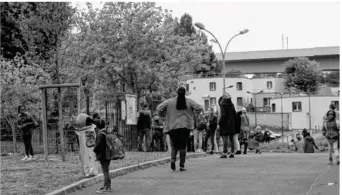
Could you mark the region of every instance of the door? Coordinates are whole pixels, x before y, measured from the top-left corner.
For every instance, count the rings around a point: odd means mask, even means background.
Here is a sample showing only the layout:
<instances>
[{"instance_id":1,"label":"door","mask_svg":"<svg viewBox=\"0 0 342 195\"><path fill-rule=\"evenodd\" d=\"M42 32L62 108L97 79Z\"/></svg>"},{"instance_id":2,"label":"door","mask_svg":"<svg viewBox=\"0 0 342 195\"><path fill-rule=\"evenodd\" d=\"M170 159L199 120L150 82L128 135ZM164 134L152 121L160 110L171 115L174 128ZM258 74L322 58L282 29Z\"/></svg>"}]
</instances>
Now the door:
<instances>
[{"instance_id":1,"label":"door","mask_svg":"<svg viewBox=\"0 0 342 195\"><path fill-rule=\"evenodd\" d=\"M209 102L210 104L209 100L204 100L204 110L207 111L208 111L209 107Z\"/></svg>"}]
</instances>

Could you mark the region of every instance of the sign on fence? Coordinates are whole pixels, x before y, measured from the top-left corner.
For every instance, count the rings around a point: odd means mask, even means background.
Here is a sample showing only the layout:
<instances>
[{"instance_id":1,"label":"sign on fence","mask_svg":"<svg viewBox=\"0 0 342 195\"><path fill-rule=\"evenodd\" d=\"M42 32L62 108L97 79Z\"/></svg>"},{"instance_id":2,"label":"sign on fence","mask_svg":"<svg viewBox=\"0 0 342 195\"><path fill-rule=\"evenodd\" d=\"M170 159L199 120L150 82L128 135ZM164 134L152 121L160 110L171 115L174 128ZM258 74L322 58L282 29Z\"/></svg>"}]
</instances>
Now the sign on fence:
<instances>
[{"instance_id":1,"label":"sign on fence","mask_svg":"<svg viewBox=\"0 0 342 195\"><path fill-rule=\"evenodd\" d=\"M137 123L137 96L135 95L130 95L126 94L126 103L127 111L126 109L127 114L127 118L126 123L128 125L136 125Z\"/></svg>"}]
</instances>

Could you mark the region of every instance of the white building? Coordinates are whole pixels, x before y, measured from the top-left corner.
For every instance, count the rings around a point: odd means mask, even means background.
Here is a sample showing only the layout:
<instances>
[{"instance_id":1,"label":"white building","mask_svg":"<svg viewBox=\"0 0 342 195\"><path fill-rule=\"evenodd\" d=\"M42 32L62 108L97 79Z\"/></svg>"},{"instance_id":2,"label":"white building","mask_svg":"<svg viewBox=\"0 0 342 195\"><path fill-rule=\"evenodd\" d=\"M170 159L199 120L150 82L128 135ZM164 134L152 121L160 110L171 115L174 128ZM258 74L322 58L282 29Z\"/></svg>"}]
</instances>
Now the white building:
<instances>
[{"instance_id":1,"label":"white building","mask_svg":"<svg viewBox=\"0 0 342 195\"><path fill-rule=\"evenodd\" d=\"M225 78L226 86L226 91L231 95L233 103L237 106L242 106L247 107L251 102L254 106L255 101L253 96L246 92L255 92L263 90L263 93L258 95L256 102L257 107L270 107L270 99L278 92L284 92L283 82L283 78L278 78L274 77L262 78L252 78L250 79L242 77L238 78ZM190 92L188 97L203 105L206 111L207 111L210 106L217 106L218 99L222 96L223 92L223 77L214 77L210 78L194 78L186 80L187 86L187 90ZM263 96L262 99L258 97Z\"/></svg>"},{"instance_id":2,"label":"white building","mask_svg":"<svg viewBox=\"0 0 342 195\"><path fill-rule=\"evenodd\" d=\"M334 103L339 110L339 96L335 96L329 95L331 96L310 96L310 99L308 96L286 97L281 98L281 96L274 98L270 101L272 109L272 113L291 113L291 125L292 129L301 129L305 128L309 129L310 125L309 126L310 120L310 112L311 114L311 129L318 128L322 128L323 117L328 110L330 104Z\"/></svg>"}]
</instances>

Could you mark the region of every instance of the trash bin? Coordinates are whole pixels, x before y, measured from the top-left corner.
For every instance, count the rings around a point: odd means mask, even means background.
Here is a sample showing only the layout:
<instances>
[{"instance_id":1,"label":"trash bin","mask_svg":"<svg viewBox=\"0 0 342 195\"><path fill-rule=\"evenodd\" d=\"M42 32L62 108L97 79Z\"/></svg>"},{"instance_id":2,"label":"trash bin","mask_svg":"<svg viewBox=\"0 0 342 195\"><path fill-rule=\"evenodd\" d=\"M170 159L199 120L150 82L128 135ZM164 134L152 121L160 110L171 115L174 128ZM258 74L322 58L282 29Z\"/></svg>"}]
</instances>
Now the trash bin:
<instances>
[{"instance_id":1,"label":"trash bin","mask_svg":"<svg viewBox=\"0 0 342 195\"><path fill-rule=\"evenodd\" d=\"M96 141L96 135L95 130L96 126L92 124L87 126L86 125L86 121L90 119L89 115L84 114L80 114L77 118L76 123L77 127L76 131L75 131L78 137L79 141L79 154L82 167L83 174L87 177L95 176L95 175L99 174L99 163L96 162L96 156L94 152L93 151Z\"/></svg>"}]
</instances>

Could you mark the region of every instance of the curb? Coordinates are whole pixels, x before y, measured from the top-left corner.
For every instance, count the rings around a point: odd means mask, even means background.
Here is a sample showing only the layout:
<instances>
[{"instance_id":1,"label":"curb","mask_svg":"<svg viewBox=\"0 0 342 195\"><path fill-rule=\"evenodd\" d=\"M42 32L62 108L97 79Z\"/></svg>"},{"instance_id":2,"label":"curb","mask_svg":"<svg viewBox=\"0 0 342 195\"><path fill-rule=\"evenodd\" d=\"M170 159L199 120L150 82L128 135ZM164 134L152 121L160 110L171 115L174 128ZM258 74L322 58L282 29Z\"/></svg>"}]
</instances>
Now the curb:
<instances>
[{"instance_id":1,"label":"curb","mask_svg":"<svg viewBox=\"0 0 342 195\"><path fill-rule=\"evenodd\" d=\"M103 174L100 174L94 177L83 179L70 185L66 186L62 188L46 194L49 195L65 195L87 187L98 183L102 181L103 181ZM164 164L171 162L171 157L166 157L168 158L164 158L156 160L141 163L134 165L113 170L110 170L110 177L113 178L119 176L124 175L130 172L135 172L133 171L141 170L155 166L161 165ZM186 159L204 157L209 155L205 153L194 153L190 154L187 154ZM179 159L179 157L176 158Z\"/></svg>"}]
</instances>

